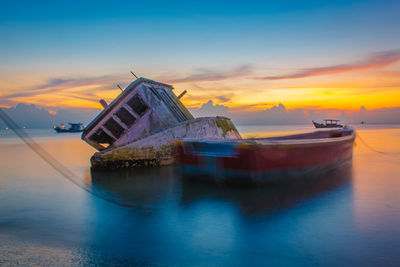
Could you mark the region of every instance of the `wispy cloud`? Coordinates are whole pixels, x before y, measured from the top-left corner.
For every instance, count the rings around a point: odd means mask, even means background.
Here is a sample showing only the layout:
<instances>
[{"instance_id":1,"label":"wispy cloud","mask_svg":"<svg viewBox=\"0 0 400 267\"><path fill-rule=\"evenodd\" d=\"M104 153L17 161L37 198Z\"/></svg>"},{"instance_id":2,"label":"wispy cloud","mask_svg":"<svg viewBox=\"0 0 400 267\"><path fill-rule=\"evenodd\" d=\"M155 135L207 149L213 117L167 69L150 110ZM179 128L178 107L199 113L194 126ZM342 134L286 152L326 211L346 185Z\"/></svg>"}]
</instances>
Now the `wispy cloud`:
<instances>
[{"instance_id":1,"label":"wispy cloud","mask_svg":"<svg viewBox=\"0 0 400 267\"><path fill-rule=\"evenodd\" d=\"M114 88L117 90L116 84L123 79L119 76L115 75L102 75L104 76L90 77L64 78L58 78L60 77L49 79L41 84L30 87L18 92L0 95L0 100L4 101L10 99L16 99L24 97L29 97L46 94L50 94L66 92L71 89L78 87L87 86L95 86L96 91L102 90L106 90ZM73 95L69 94L70 97L81 98L79 99L97 102L96 98L90 91L81 91ZM124 81L119 84L123 85L128 84Z\"/></svg>"},{"instance_id":2,"label":"wispy cloud","mask_svg":"<svg viewBox=\"0 0 400 267\"><path fill-rule=\"evenodd\" d=\"M84 95L67 94L61 94L61 95L66 97L73 98L81 100L89 101L93 102L97 102L100 100L96 97L87 97Z\"/></svg>"},{"instance_id":3,"label":"wispy cloud","mask_svg":"<svg viewBox=\"0 0 400 267\"><path fill-rule=\"evenodd\" d=\"M385 67L398 61L400 61L400 50L396 50L394 51L387 51L374 54L365 59L361 61L347 64L342 64L323 67L311 68L304 69L294 73L286 75L271 76L259 77L255 79L271 80L295 79L316 76L332 74L360 70Z\"/></svg>"},{"instance_id":4,"label":"wispy cloud","mask_svg":"<svg viewBox=\"0 0 400 267\"><path fill-rule=\"evenodd\" d=\"M216 98L222 102L227 102L232 98L225 96L216 96Z\"/></svg>"},{"instance_id":5,"label":"wispy cloud","mask_svg":"<svg viewBox=\"0 0 400 267\"><path fill-rule=\"evenodd\" d=\"M44 83L40 85L36 86L30 89L36 90L39 90L55 88L69 88L83 86L87 86L99 84L116 84L121 78L121 77L113 75L102 75L104 76L93 77L89 77L67 78L53 78L48 80Z\"/></svg>"},{"instance_id":6,"label":"wispy cloud","mask_svg":"<svg viewBox=\"0 0 400 267\"><path fill-rule=\"evenodd\" d=\"M208 69L201 69L197 70L197 73L192 74L182 78L170 79L166 82L173 83L179 83L194 82L213 81L217 81L227 79L229 78L243 76L252 73L253 69L254 68L250 65L243 65L229 71L215 71Z\"/></svg>"}]
</instances>

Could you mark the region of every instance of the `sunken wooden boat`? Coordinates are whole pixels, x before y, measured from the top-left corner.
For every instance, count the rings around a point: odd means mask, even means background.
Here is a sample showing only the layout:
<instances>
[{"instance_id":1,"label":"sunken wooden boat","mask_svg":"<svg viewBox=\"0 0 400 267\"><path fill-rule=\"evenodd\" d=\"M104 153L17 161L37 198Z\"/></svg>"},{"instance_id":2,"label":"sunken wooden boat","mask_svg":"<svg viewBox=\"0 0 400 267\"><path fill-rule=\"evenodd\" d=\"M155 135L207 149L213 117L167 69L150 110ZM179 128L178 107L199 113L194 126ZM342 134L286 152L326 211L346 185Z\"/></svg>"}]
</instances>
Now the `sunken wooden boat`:
<instances>
[{"instance_id":1,"label":"sunken wooden boat","mask_svg":"<svg viewBox=\"0 0 400 267\"><path fill-rule=\"evenodd\" d=\"M173 154L174 140L185 138L226 140L242 138L229 118L221 117L210 117L194 119L192 115L180 101L181 96L176 96L171 85L144 78L139 78L130 84L109 105L103 100L99 100L104 108L90 123L85 129L81 138L90 145L98 150L91 158L91 165L92 169L110 170L143 166L152 166L167 165L174 162Z\"/></svg>"},{"instance_id":2,"label":"sunken wooden boat","mask_svg":"<svg viewBox=\"0 0 400 267\"><path fill-rule=\"evenodd\" d=\"M354 130L349 128L322 130L308 133L277 137L254 139L242 139L222 141L200 140L181 140L176 143L177 162L181 167L183 175L200 179L210 180L216 182L246 182L255 183L276 182L306 175L331 168L337 168L352 161L353 147L355 136Z\"/></svg>"}]
</instances>

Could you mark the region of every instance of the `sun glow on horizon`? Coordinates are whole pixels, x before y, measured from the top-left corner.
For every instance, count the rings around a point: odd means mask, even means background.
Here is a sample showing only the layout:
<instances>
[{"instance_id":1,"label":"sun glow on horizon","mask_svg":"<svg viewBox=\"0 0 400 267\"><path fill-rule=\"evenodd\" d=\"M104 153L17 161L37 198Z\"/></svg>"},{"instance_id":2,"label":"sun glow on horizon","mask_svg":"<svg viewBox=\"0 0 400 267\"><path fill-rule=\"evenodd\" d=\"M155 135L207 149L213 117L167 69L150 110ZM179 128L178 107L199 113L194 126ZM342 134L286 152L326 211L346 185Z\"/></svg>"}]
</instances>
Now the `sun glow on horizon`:
<instances>
[{"instance_id":1,"label":"sun glow on horizon","mask_svg":"<svg viewBox=\"0 0 400 267\"><path fill-rule=\"evenodd\" d=\"M377 84L381 76L377 74L364 78L356 77L351 80L347 76L338 81L336 75L320 78L316 81L310 81L306 79L299 79L295 81L282 81L271 84L263 81L254 80L250 77L236 78L229 78L218 81L204 81L174 84L176 94L186 89L189 93L182 98L182 102L189 108L199 108L205 103L210 100L219 105L227 106L233 110L250 111L264 110L283 102L287 108L328 109L359 110L362 105L372 109L396 107L400 107L400 85L396 87L395 82L400 82L400 76L391 76L390 81L382 80ZM0 98L6 99L8 103L2 103L2 107L9 107L20 102L42 106L62 108L101 108L99 100L104 99L109 103L119 95L119 89L108 83L100 83L95 80L93 84L77 85L63 85L41 90L23 90L19 93L14 90L10 93L3 92ZM38 84L32 84L30 88L36 88Z\"/></svg>"},{"instance_id":2,"label":"sun glow on horizon","mask_svg":"<svg viewBox=\"0 0 400 267\"><path fill-rule=\"evenodd\" d=\"M225 69L203 69L192 71L188 70L171 74L170 77L181 77L168 82L174 86L176 95L185 90L189 91L181 101L189 108L199 108L210 100L215 104L227 107L234 112L250 112L268 109L282 102L289 109L330 110L343 110L350 111L359 110L362 105L371 109L400 107L400 49L366 56L355 63L338 64L325 67L320 67L286 70L275 70L274 75L261 78L267 70L262 65L258 66L242 65ZM55 77L45 73L40 80L38 76L28 76L22 79L15 73L8 73L8 81L14 76L15 81L10 89L3 89L0 94L1 105L8 108L20 102L53 108L102 108L98 101L103 98L109 103L121 93L116 84L127 85L132 81L132 76L125 76L120 73L109 75L105 74L101 75L84 74L68 77ZM151 73L147 77L162 82L166 76L161 74ZM0 86L7 88L8 82L0 82Z\"/></svg>"}]
</instances>

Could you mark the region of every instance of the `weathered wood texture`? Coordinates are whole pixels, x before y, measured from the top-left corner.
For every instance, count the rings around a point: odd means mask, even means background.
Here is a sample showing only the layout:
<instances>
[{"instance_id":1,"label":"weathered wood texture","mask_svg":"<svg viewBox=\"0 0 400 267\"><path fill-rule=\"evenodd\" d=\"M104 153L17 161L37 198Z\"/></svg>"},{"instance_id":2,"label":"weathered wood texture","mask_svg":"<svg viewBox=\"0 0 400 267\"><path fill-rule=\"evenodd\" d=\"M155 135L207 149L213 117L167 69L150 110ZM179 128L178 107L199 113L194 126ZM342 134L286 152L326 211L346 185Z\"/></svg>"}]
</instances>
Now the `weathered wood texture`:
<instances>
[{"instance_id":1,"label":"weathered wood texture","mask_svg":"<svg viewBox=\"0 0 400 267\"><path fill-rule=\"evenodd\" d=\"M160 130L177 124L181 122L193 119L193 117L172 91L172 86L143 78L139 78L132 83L93 120L86 128L82 135L83 140L100 151L110 147L118 147L130 142L138 140L154 133Z\"/></svg>"}]
</instances>

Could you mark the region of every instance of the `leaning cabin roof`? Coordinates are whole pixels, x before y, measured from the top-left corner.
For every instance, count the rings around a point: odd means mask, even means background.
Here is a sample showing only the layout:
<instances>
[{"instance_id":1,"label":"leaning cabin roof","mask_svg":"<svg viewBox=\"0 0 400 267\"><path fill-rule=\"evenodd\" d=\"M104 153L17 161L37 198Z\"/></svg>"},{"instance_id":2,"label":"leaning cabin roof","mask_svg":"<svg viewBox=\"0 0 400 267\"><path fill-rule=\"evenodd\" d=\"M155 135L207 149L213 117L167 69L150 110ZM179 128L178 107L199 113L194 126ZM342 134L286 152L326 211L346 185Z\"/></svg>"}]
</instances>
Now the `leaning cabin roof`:
<instances>
[{"instance_id":1,"label":"leaning cabin roof","mask_svg":"<svg viewBox=\"0 0 400 267\"><path fill-rule=\"evenodd\" d=\"M139 85L143 83L144 83L165 87L169 87L171 90L175 88L171 85L140 77L128 85L125 90L122 91L119 96L115 99L103 110L101 112L95 119L91 121L85 129L82 135L82 139L85 138L86 134L90 132L101 120L111 112L112 112L113 108L116 106L128 96L129 96L132 91Z\"/></svg>"}]
</instances>

